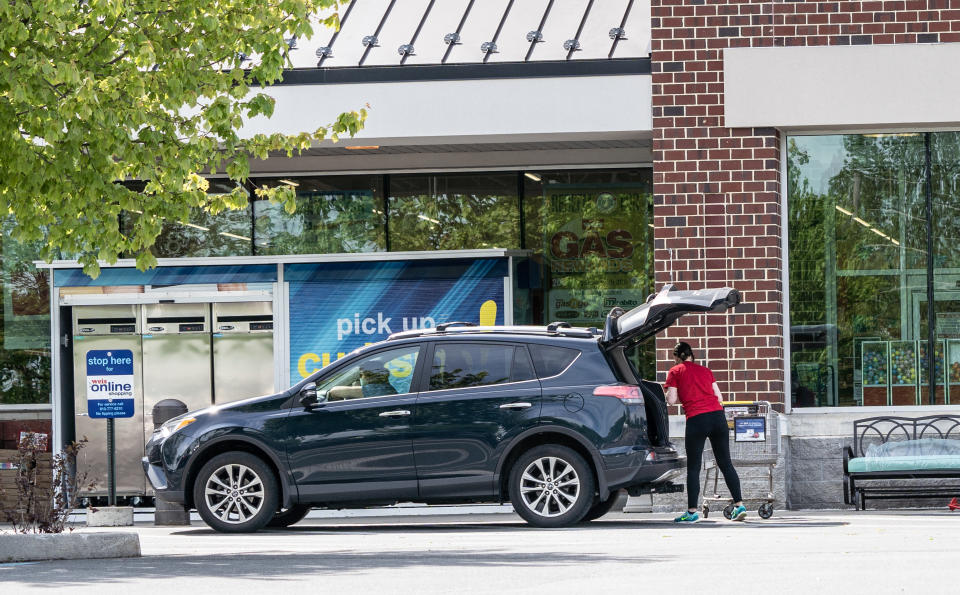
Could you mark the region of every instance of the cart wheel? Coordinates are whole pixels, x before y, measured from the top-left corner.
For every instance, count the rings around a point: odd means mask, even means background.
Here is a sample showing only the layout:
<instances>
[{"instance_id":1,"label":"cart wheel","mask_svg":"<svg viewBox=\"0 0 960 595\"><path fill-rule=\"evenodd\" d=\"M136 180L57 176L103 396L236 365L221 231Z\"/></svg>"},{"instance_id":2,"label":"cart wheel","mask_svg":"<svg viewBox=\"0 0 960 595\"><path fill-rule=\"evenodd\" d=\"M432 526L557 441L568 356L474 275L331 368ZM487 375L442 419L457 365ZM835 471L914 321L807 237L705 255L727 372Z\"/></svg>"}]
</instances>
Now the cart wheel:
<instances>
[{"instance_id":1,"label":"cart wheel","mask_svg":"<svg viewBox=\"0 0 960 595\"><path fill-rule=\"evenodd\" d=\"M729 520L732 518L732 514L733 510L734 509L733 504L729 504L723 508L723 514L726 519Z\"/></svg>"},{"instance_id":2,"label":"cart wheel","mask_svg":"<svg viewBox=\"0 0 960 595\"><path fill-rule=\"evenodd\" d=\"M702 509L703 518L708 518L709 514L709 506L708 508L705 504Z\"/></svg>"},{"instance_id":3,"label":"cart wheel","mask_svg":"<svg viewBox=\"0 0 960 595\"><path fill-rule=\"evenodd\" d=\"M771 503L764 503L759 507L758 511L758 515L763 519L768 519L773 516L774 508Z\"/></svg>"}]
</instances>

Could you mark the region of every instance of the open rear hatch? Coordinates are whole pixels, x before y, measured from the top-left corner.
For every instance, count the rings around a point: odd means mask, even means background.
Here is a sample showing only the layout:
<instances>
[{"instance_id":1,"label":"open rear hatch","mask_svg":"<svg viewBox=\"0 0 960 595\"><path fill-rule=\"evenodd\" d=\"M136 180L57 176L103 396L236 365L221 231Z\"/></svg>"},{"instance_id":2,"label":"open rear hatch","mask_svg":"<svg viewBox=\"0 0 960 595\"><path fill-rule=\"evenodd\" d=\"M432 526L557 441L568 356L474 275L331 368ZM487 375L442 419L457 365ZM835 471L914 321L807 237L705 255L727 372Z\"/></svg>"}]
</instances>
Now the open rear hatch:
<instances>
[{"instance_id":1,"label":"open rear hatch","mask_svg":"<svg viewBox=\"0 0 960 595\"><path fill-rule=\"evenodd\" d=\"M606 350L640 342L670 326L683 315L688 313L723 312L742 302L739 291L729 287L697 290L678 290L671 284L667 284L657 294L651 294L646 303L642 305L625 312L620 308L615 308L608 314L600 344Z\"/></svg>"},{"instance_id":2,"label":"open rear hatch","mask_svg":"<svg viewBox=\"0 0 960 595\"><path fill-rule=\"evenodd\" d=\"M641 379L624 354L624 350L656 334L671 325L684 314L702 312L723 312L739 304L741 300L739 292L731 288L680 291L675 289L673 285L665 285L660 292L649 297L646 303L627 312L615 307L608 315L599 345L608 352L623 378L632 383L638 384L643 395L648 425L648 437L651 444L657 447L669 445L669 432L667 406L662 387L657 383Z\"/></svg>"}]
</instances>

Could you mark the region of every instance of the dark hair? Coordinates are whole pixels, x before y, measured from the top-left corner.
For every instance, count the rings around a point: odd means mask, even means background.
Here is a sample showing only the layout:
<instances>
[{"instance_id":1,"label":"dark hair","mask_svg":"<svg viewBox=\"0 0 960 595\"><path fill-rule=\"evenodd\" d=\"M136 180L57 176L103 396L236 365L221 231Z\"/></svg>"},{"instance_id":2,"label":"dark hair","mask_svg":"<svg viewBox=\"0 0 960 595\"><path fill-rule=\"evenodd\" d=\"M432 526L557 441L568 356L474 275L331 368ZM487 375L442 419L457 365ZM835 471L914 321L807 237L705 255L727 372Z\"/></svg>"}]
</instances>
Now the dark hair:
<instances>
[{"instance_id":1,"label":"dark hair","mask_svg":"<svg viewBox=\"0 0 960 595\"><path fill-rule=\"evenodd\" d=\"M675 347L673 351L673 355L678 358L684 361L688 359L694 359L693 351L691 347L688 343L684 342L679 342Z\"/></svg>"}]
</instances>

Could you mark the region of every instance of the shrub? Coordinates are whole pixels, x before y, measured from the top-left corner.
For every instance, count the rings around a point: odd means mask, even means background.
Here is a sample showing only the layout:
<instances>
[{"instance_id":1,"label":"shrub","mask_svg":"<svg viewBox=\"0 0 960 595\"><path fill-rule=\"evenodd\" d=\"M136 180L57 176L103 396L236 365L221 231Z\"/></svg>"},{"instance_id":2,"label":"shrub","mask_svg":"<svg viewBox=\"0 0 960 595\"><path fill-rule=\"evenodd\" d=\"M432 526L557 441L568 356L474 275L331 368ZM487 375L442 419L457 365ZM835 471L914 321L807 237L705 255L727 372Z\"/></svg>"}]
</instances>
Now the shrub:
<instances>
[{"instance_id":1,"label":"shrub","mask_svg":"<svg viewBox=\"0 0 960 595\"><path fill-rule=\"evenodd\" d=\"M88 443L86 438L71 443L65 447L62 452L50 457L34 434L24 434L18 446L15 464L17 468L15 480L15 498L6 498L14 504L0 509L0 517L12 524L14 531L21 533L60 533L65 530L68 518L76 506L79 495L79 486L84 485L86 478L86 472L75 473L77 453ZM52 473L52 482L44 481L44 473Z\"/></svg>"}]
</instances>

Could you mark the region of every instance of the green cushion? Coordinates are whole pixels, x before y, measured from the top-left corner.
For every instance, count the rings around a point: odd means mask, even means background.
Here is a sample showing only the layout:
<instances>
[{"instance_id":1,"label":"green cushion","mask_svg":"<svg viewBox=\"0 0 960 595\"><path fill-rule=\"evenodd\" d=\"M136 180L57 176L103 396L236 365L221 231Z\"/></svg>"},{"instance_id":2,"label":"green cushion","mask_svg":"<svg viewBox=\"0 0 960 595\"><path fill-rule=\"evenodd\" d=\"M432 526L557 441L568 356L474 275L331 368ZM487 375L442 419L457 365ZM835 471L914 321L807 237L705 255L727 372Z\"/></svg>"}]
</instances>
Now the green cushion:
<instances>
[{"instance_id":1,"label":"green cushion","mask_svg":"<svg viewBox=\"0 0 960 595\"><path fill-rule=\"evenodd\" d=\"M848 463L848 471L853 472L909 471L916 470L928 470L951 469L960 470L960 456L954 455L928 455L926 456L898 456L876 457L862 457L850 459Z\"/></svg>"}]
</instances>

